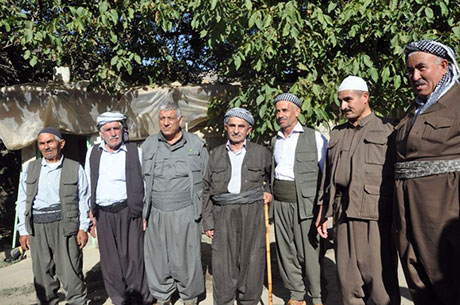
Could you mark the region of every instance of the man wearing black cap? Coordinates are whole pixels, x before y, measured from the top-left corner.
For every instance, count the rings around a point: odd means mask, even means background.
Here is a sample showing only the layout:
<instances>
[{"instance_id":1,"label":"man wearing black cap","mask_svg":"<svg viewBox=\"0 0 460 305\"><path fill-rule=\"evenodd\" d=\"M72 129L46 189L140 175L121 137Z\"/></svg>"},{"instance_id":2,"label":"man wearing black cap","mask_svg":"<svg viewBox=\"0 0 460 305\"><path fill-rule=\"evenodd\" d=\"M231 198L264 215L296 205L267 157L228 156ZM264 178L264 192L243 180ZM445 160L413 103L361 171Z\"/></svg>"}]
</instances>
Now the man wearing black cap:
<instances>
[{"instance_id":1,"label":"man wearing black cap","mask_svg":"<svg viewBox=\"0 0 460 305\"><path fill-rule=\"evenodd\" d=\"M141 153L136 144L127 142L128 138L128 129L126 123L126 116L122 113L113 111L103 113L97 117L97 125L103 143L92 146L86 156L85 168L91 188L91 210L97 221L97 228L98 242L101 259L101 269L107 293L115 305L130 304L147 304L152 303L153 299L149 292L144 268L143 243L144 233L142 227L142 213L144 189L141 171ZM91 229L95 227L96 221Z\"/></svg>"},{"instance_id":2,"label":"man wearing black cap","mask_svg":"<svg viewBox=\"0 0 460 305\"><path fill-rule=\"evenodd\" d=\"M445 305L460 304L460 219L460 102L460 87L458 80L459 71L455 55L451 48L438 42L430 40L423 40L411 43L405 48L408 77L415 94L415 102L396 127L397 162L395 166L395 181L396 202L395 227L399 254L410 292L416 305L431 304L441 304Z\"/></svg>"},{"instance_id":3,"label":"man wearing black cap","mask_svg":"<svg viewBox=\"0 0 460 305\"><path fill-rule=\"evenodd\" d=\"M87 291L83 280L82 263L82 248L87 244L87 231L90 223L88 215L89 207L89 190L85 174L82 167L75 161L65 158L61 153L65 143L59 130L48 126L39 132L37 144L43 158L31 162L23 172L19 186L17 205L19 217L18 229L20 236L19 240L23 249L31 251L34 281L38 304L58 304L59 298L57 292L62 284L68 304L87 304Z\"/></svg>"},{"instance_id":4,"label":"man wearing black cap","mask_svg":"<svg viewBox=\"0 0 460 305\"><path fill-rule=\"evenodd\" d=\"M228 139L227 143L214 149L210 156L204 181L203 200L203 229L208 237L212 238L212 260L214 305L233 304L235 299L240 304L250 305L259 303L263 285L265 261L264 219L263 204L268 204L271 200L269 189L270 165L271 155L267 148L249 141L248 136L254 126L254 118L248 110L241 108L233 108L226 112L224 119L224 126Z\"/></svg>"},{"instance_id":5,"label":"man wearing black cap","mask_svg":"<svg viewBox=\"0 0 460 305\"><path fill-rule=\"evenodd\" d=\"M287 305L304 305L306 293L312 298L313 304L322 304L321 292L320 248L318 235L314 223L316 212L315 204L317 193L317 187L323 166L327 143L326 139L318 132L310 128L303 127L297 119L301 111L301 102L298 97L290 93L283 93L275 98L276 119L281 128L272 141L273 153L272 176L272 187L274 199L272 206L277 247L277 254L281 276L285 286L290 292L290 298ZM306 276L308 286L303 282Z\"/></svg>"}]
</instances>

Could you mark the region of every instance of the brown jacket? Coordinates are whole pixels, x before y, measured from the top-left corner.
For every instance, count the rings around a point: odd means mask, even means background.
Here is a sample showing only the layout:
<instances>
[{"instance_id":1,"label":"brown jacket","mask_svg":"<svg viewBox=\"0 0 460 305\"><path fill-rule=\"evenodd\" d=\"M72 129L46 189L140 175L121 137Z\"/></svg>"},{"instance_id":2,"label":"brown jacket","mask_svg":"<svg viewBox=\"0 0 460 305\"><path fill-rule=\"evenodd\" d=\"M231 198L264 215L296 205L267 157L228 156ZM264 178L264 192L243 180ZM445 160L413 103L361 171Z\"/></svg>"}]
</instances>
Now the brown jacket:
<instances>
[{"instance_id":1,"label":"brown jacket","mask_svg":"<svg viewBox=\"0 0 460 305\"><path fill-rule=\"evenodd\" d=\"M371 113L369 118L363 124L363 129L357 144L351 154L351 176L348 188L349 202L346 212L347 217L356 219L375 220L390 220L392 208L394 152L394 126L389 120L378 117ZM328 217L333 213L333 205L337 191L334 180L344 133L349 123L345 123L334 128L331 132L326 157L325 172L320 190L318 204L324 204L323 212L327 210Z\"/></svg>"},{"instance_id":2,"label":"brown jacket","mask_svg":"<svg viewBox=\"0 0 460 305\"><path fill-rule=\"evenodd\" d=\"M211 196L216 194L229 193L227 188L231 177L231 164L225 144L216 148L211 152L208 163L205 177L203 181L204 185L203 194L203 217L202 222L204 232L214 228L214 222L212 212L212 201ZM247 141L246 144L246 153L242 164L241 177L241 192L243 192L264 186L266 192L270 192L270 185L269 185L271 161L271 152L264 146Z\"/></svg>"}]
</instances>

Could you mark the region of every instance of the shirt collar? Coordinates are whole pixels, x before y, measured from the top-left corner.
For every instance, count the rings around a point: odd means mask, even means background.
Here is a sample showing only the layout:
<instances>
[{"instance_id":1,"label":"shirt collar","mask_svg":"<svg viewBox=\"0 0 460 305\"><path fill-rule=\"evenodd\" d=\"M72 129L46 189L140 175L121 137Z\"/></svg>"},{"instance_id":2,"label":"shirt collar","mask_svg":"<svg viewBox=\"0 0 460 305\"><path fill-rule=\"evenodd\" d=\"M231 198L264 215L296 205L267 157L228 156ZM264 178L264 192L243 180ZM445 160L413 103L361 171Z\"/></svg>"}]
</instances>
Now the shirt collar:
<instances>
[{"instance_id":1,"label":"shirt collar","mask_svg":"<svg viewBox=\"0 0 460 305\"><path fill-rule=\"evenodd\" d=\"M231 144L229 140L227 140L226 145L227 152L228 151L232 151L233 153L233 150L231 148ZM245 140L243 144L243 146L242 150L246 148L246 141L248 140Z\"/></svg>"},{"instance_id":2,"label":"shirt collar","mask_svg":"<svg viewBox=\"0 0 460 305\"><path fill-rule=\"evenodd\" d=\"M106 147L105 142L106 141L102 140L100 146L99 144L99 149L109 153L117 153L121 151L123 151L127 152L127 149L125 143L122 142L122 143L118 149L112 152L110 152Z\"/></svg>"},{"instance_id":3,"label":"shirt collar","mask_svg":"<svg viewBox=\"0 0 460 305\"><path fill-rule=\"evenodd\" d=\"M350 122L348 122L350 126L351 126L354 128L361 128L365 126L371 119L375 117L375 115L372 111L371 113L362 119L358 121L358 122L357 126L353 126L354 125Z\"/></svg>"},{"instance_id":4,"label":"shirt collar","mask_svg":"<svg viewBox=\"0 0 460 305\"><path fill-rule=\"evenodd\" d=\"M65 156L61 155L59 162L55 163L48 163L45 158L42 158L42 162L41 163L43 167L48 167L52 169L55 169L59 167L62 167L62 165L64 157Z\"/></svg>"},{"instance_id":5,"label":"shirt collar","mask_svg":"<svg viewBox=\"0 0 460 305\"><path fill-rule=\"evenodd\" d=\"M303 127L298 120L297 122L291 133L288 137L289 137L294 133L303 133L304 131ZM278 137L285 138L284 134L281 129L280 129L277 134Z\"/></svg>"}]
</instances>

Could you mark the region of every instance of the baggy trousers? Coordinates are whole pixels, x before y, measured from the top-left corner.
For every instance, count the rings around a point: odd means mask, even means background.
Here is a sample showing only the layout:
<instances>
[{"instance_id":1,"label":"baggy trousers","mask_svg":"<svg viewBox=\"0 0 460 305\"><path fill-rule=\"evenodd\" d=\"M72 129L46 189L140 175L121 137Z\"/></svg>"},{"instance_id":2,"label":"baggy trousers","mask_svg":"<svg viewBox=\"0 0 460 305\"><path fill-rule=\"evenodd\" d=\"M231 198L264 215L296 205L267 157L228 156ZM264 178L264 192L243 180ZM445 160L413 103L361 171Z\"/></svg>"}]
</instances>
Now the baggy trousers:
<instances>
[{"instance_id":1,"label":"baggy trousers","mask_svg":"<svg viewBox=\"0 0 460 305\"><path fill-rule=\"evenodd\" d=\"M145 263L149 288L154 298L160 301L169 301L176 287L182 300L187 301L195 300L200 294L204 292L204 278L201 260L201 223L194 220L194 210L192 205L175 211L161 211L152 206L145 236Z\"/></svg>"},{"instance_id":2,"label":"baggy trousers","mask_svg":"<svg viewBox=\"0 0 460 305\"><path fill-rule=\"evenodd\" d=\"M232 304L235 298L239 304L247 305L258 304L262 293L265 263L265 237L263 201L259 201L249 204L217 205L213 205L214 229L214 237L212 241L212 265L214 305Z\"/></svg>"},{"instance_id":3,"label":"baggy trousers","mask_svg":"<svg viewBox=\"0 0 460 305\"><path fill-rule=\"evenodd\" d=\"M319 239L312 219L299 220L297 203L285 202L274 200L273 212L276 242L277 246L277 257L279 265L280 274L285 286L290 292L290 299L304 300L306 291L311 298L314 304L321 304L321 279L320 256L320 246ZM308 290L305 286L304 279L305 275L308 281Z\"/></svg>"},{"instance_id":4,"label":"baggy trousers","mask_svg":"<svg viewBox=\"0 0 460 305\"><path fill-rule=\"evenodd\" d=\"M34 276L34 284L36 292L38 304L59 304L59 298L57 294L61 282L65 293L65 297L68 304L86 304L87 300L87 292L82 270L82 252L77 243L76 236L64 236L60 221L49 223L33 223L35 236L30 236L31 247L32 265Z\"/></svg>"},{"instance_id":5,"label":"baggy trousers","mask_svg":"<svg viewBox=\"0 0 460 305\"><path fill-rule=\"evenodd\" d=\"M397 259L396 250L391 237L391 222L384 222L380 223L376 221L362 220L352 220L348 219L339 223L336 228L336 236L334 241L338 280L339 284L339 291L343 305L365 305L367 298L371 298L375 305L396 305L400 304L400 297L397 273Z\"/></svg>"},{"instance_id":6,"label":"baggy trousers","mask_svg":"<svg viewBox=\"0 0 460 305\"><path fill-rule=\"evenodd\" d=\"M105 288L114 305L131 304L141 304L153 302L153 298L149 292L145 272L143 254L143 242L144 234L142 226L142 217L130 218L128 207L116 213L105 212L99 209L97 228L101 267Z\"/></svg>"}]
</instances>

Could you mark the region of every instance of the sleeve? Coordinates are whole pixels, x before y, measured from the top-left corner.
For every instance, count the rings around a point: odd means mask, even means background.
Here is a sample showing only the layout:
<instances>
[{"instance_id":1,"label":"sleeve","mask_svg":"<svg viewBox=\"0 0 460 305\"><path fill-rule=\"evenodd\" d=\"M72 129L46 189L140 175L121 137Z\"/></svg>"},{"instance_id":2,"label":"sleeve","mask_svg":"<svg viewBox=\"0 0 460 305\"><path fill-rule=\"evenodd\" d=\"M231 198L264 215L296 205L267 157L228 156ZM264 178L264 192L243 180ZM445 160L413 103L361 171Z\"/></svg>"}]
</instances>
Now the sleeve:
<instances>
[{"instance_id":1,"label":"sleeve","mask_svg":"<svg viewBox=\"0 0 460 305\"><path fill-rule=\"evenodd\" d=\"M18 216L18 220L17 229L20 235L29 235L25 227L25 220L26 198L26 186L25 182L27 178L27 169L29 168L25 168L20 177L20 180L18 188L17 207L16 205Z\"/></svg>"},{"instance_id":2,"label":"sleeve","mask_svg":"<svg viewBox=\"0 0 460 305\"><path fill-rule=\"evenodd\" d=\"M90 164L90 157L92 150L95 147L93 146L87 151L85 159L85 171L88 185L90 185L91 184L90 179L90 171L91 173Z\"/></svg>"},{"instance_id":3,"label":"sleeve","mask_svg":"<svg viewBox=\"0 0 460 305\"><path fill-rule=\"evenodd\" d=\"M322 172L324 169L324 165L327 148L327 140L324 135L317 131L315 131L315 136L317 148L318 156L318 160L319 166Z\"/></svg>"},{"instance_id":4,"label":"sleeve","mask_svg":"<svg viewBox=\"0 0 460 305\"><path fill-rule=\"evenodd\" d=\"M210 230L214 228L214 223L212 211L212 202L210 197L211 183L212 165L213 153L211 153L211 156L208 161L205 171L205 175L203 181L203 187L202 202L203 206L202 211L202 216L203 220L202 223L203 227L203 231Z\"/></svg>"},{"instance_id":5,"label":"sleeve","mask_svg":"<svg viewBox=\"0 0 460 305\"><path fill-rule=\"evenodd\" d=\"M81 166L79 166L78 181L79 208L80 214L80 230L87 232L90 224L90 220L88 214L90 206L90 194L88 181L85 172Z\"/></svg>"}]
</instances>

